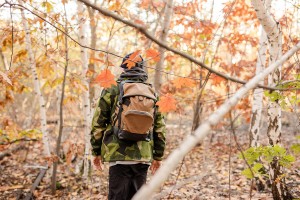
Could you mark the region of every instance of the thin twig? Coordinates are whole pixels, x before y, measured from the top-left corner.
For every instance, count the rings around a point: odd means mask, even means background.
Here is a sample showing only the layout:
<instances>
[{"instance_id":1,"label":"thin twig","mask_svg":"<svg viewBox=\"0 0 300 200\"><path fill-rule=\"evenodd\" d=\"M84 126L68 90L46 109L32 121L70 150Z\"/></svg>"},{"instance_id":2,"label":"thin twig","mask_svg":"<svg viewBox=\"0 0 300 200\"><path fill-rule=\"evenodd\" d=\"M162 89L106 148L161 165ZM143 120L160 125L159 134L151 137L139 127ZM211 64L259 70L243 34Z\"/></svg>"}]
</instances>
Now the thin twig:
<instances>
[{"instance_id":1,"label":"thin twig","mask_svg":"<svg viewBox=\"0 0 300 200\"><path fill-rule=\"evenodd\" d=\"M68 24L67 17L66 7L64 3L65 21L65 31L67 34L65 35L65 66L63 80L62 85L62 89L60 102L59 113L59 130L56 147L56 153L57 157L59 157L59 153L61 146L61 140L63 132L63 104L65 92L65 86L68 66L69 64L69 54L68 43L68 39L67 35L68 33L68 29L67 24ZM52 182L52 186L51 191L52 189L52 194L54 195L56 191L56 177L58 161L57 161L53 163L53 169Z\"/></svg>"},{"instance_id":2,"label":"thin twig","mask_svg":"<svg viewBox=\"0 0 300 200\"><path fill-rule=\"evenodd\" d=\"M230 142L229 147L229 171L228 169L229 177L228 176L229 183L229 200L231 200L231 164L232 148L231 141L232 137L231 139L231 134L228 135L230 135L229 138L229 144ZM230 110L230 119L232 122L232 113ZM231 122L231 129L233 129L232 124Z\"/></svg>"},{"instance_id":3,"label":"thin twig","mask_svg":"<svg viewBox=\"0 0 300 200\"><path fill-rule=\"evenodd\" d=\"M11 10L12 6L10 6L10 10L11 24L12 24L11 29L11 35L12 39L11 46L11 53L10 66L9 68L11 69L13 57L14 51L14 28L13 19L12 12Z\"/></svg>"},{"instance_id":4,"label":"thin twig","mask_svg":"<svg viewBox=\"0 0 300 200\"><path fill-rule=\"evenodd\" d=\"M96 10L97 10L101 13L106 16L111 17L128 25L129 26L136 28L138 30L148 38L150 39L157 44L170 51L187 59L192 62L206 69L212 73L225 79L234 82L241 84L246 84L246 81L244 81L234 77L231 77L227 75L209 67L203 63L199 61L193 57L187 54L176 49L174 49L163 43L150 34L144 27L140 25L122 18L116 14L112 12L106 10L90 3L85 0L78 0L80 1ZM28 11L39 18L43 20L64 34L74 42L80 46L84 48L87 48L94 51L98 51L106 53L114 56L119 58L123 58L123 56L120 56L114 53L108 52L104 50L92 48L81 44L60 28L56 26L44 18L22 5L13 3L5 2L11 6L15 6L20 7ZM273 91L274 90L300 90L300 88L294 88L284 89L267 86L262 85L258 84L257 87L258 87ZM185 77L188 78L190 77Z\"/></svg>"},{"instance_id":5,"label":"thin twig","mask_svg":"<svg viewBox=\"0 0 300 200\"><path fill-rule=\"evenodd\" d=\"M185 156L182 160L178 173L175 181L176 184L178 180L181 172L182 171L182 167L184 163L186 157ZM175 188L176 187L172 187L168 195L168 198L166 199L170 199L171 197L171 195L173 191Z\"/></svg>"},{"instance_id":6,"label":"thin twig","mask_svg":"<svg viewBox=\"0 0 300 200\"><path fill-rule=\"evenodd\" d=\"M236 144L237 148L241 154L243 159L245 162L245 163L248 167L251 173L252 177L254 177L255 176L251 166L250 165L246 159L242 149L240 145L237 140L237 137L235 132L234 123L235 120L232 119L232 113L231 109L229 113L230 117L230 123L231 131L234 137L234 140ZM251 182L249 198L251 200L252 196L252 192L254 181L253 183L253 179L252 178ZM236 119L240 116L238 115L235 119Z\"/></svg>"},{"instance_id":7,"label":"thin twig","mask_svg":"<svg viewBox=\"0 0 300 200\"><path fill-rule=\"evenodd\" d=\"M7 2L8 4L12 6L16 6L22 8L26 10L32 14L36 16L44 21L53 27L61 32L67 37L80 46L84 48L86 48L94 51L98 51L110 54L120 58L123 58L123 56L120 56L116 54L109 52L108 52L104 50L92 48L81 44L62 29L53 24L43 17L34 12L22 5L14 3L11 3Z\"/></svg>"},{"instance_id":8,"label":"thin twig","mask_svg":"<svg viewBox=\"0 0 300 200\"><path fill-rule=\"evenodd\" d=\"M20 139L11 140L13 141L4 142L0 142L0 145L5 145L12 144L17 142L26 141L39 141L39 139L31 138L18 138Z\"/></svg>"},{"instance_id":9,"label":"thin twig","mask_svg":"<svg viewBox=\"0 0 300 200\"><path fill-rule=\"evenodd\" d=\"M191 56L186 53L180 51L171 47L159 40L155 37L148 31L142 26L131 21L125 19L121 17L115 13L102 8L89 2L86 0L78 0L98 11L104 15L108 17L110 17L119 21L127 25L136 29L141 33L154 42L158 45L174 53L175 54L179 55L196 64L206 69L212 73L225 79L234 82L242 84L246 84L247 82L234 77L231 77L218 71L214 69L209 67L202 62ZM280 89L263 85L257 84L257 87L259 87L270 90L287 90L285 89ZM300 88L294 88L290 90L300 89Z\"/></svg>"}]
</instances>

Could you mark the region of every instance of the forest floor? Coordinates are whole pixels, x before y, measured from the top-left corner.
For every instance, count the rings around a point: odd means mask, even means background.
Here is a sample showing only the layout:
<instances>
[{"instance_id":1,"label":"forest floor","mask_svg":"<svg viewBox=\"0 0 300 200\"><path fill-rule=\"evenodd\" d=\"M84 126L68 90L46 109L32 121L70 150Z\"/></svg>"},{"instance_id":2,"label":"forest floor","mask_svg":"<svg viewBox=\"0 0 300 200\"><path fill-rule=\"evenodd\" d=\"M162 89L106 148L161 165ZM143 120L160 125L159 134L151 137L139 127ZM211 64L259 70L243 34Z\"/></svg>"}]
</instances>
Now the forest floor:
<instances>
[{"instance_id":1,"label":"forest floor","mask_svg":"<svg viewBox=\"0 0 300 200\"><path fill-rule=\"evenodd\" d=\"M213 131L213 132L187 155L177 168L156 194L153 199L192 199L196 200L227 199L250 199L250 189L251 181L241 175L241 171L246 168L245 162L239 158L239 152L235 141L228 127ZM41 156L42 148L42 141L36 142L25 142L24 148L15 152L11 156L7 156L0 160L0 199L22 199L29 190L40 170L32 166L41 166L45 162ZM104 171L93 171L91 178L85 182L79 175L74 175L74 166L65 164L59 164L57 179L59 183L56 195L51 195L49 171L34 192L35 199L70 199L74 200L85 199L107 199L108 177L108 166L106 165ZM182 122L179 124L168 120L168 126L166 158L175 147L177 147L186 135L190 134L190 124ZM300 159L298 156L292 167L286 170L286 182L293 195L297 198L300 198ZM242 124L236 130L237 140L243 149L246 149L248 145L248 128ZM289 146L295 142L295 137L296 131L289 126L284 126L283 131L284 135L283 142L285 146ZM264 200L273 199L269 189L263 192L252 189L252 200ZM9 146L0 146L1 152L21 143ZM152 177L149 171L148 180Z\"/></svg>"}]
</instances>

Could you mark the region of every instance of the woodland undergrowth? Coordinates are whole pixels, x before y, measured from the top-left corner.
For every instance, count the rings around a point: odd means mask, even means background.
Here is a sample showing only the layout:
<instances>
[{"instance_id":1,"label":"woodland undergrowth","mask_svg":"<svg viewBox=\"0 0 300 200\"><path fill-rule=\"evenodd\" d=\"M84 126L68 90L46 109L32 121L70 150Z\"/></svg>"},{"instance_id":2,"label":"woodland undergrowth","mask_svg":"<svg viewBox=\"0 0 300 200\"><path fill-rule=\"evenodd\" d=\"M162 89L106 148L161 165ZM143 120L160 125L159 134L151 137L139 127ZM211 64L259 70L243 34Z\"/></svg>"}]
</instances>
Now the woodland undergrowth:
<instances>
[{"instance_id":1,"label":"woodland undergrowth","mask_svg":"<svg viewBox=\"0 0 300 200\"><path fill-rule=\"evenodd\" d=\"M171 175L154 197L154 199L230 199L250 199L250 189L251 181L240 173L246 168L245 162L239 158L239 153L236 143L231 135L230 128L224 121L223 126L218 127L185 157L183 161ZM2 151L22 144L22 148L16 151L10 156L4 157L0 162L0 168L1 172L0 181L0 199L11 199L22 198L29 190L39 172L34 166L41 166L45 159L41 156L42 148L42 141L25 141L8 145L0 146ZM58 167L57 182L57 191L55 196L51 196L50 181L50 177L48 173L34 192L35 199L106 199L108 190L108 167L106 164L104 171L93 171L89 179L85 181L80 176L75 174L75 164L79 158L72 157L73 161L69 164L62 159ZM171 119L167 121L167 144L166 157L179 144L190 131L191 123L185 119ZM299 173L300 159L298 155L295 163L286 172L286 181L289 188L295 197L300 197L300 177ZM297 125L288 120L283 127L283 142L287 147L294 143ZM248 131L248 126L241 123L236 126L237 141L243 149L247 149L249 144ZM260 192L253 188L252 191L252 200L257 199L264 200L272 199L270 189ZM148 180L153 176L149 171ZM264 135L265 131L263 127L262 132ZM262 143L267 143L267 141L262 141Z\"/></svg>"}]
</instances>

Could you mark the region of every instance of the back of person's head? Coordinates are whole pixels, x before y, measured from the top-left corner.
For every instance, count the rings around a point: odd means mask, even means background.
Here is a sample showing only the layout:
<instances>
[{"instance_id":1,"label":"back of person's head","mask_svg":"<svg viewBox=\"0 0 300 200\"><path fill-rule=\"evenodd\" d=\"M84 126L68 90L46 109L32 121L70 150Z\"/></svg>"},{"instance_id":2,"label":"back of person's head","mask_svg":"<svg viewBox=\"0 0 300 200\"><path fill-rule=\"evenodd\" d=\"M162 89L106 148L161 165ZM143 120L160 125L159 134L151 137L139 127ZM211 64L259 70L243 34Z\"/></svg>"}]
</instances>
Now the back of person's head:
<instances>
[{"instance_id":1,"label":"back of person's head","mask_svg":"<svg viewBox=\"0 0 300 200\"><path fill-rule=\"evenodd\" d=\"M137 55L139 56L139 59L129 60L129 57L134 53L129 53L131 54L126 55L123 59L120 67L124 69L128 69L127 64L129 63L125 62L128 60L134 62L135 62L135 66L131 68L139 68L144 69L144 61L141 55ZM136 60L138 61L133 61Z\"/></svg>"},{"instance_id":2,"label":"back of person's head","mask_svg":"<svg viewBox=\"0 0 300 200\"><path fill-rule=\"evenodd\" d=\"M146 71L145 70L145 62L141 55L136 55L140 57L136 58L133 58L133 60L129 59L130 57L133 53L130 53L124 57L120 66L120 67L124 69L120 76L119 81L126 80L131 80L142 81L144 82L148 79L148 75ZM135 63L135 65L134 66L129 68L127 65L131 62L126 62L127 60Z\"/></svg>"}]
</instances>

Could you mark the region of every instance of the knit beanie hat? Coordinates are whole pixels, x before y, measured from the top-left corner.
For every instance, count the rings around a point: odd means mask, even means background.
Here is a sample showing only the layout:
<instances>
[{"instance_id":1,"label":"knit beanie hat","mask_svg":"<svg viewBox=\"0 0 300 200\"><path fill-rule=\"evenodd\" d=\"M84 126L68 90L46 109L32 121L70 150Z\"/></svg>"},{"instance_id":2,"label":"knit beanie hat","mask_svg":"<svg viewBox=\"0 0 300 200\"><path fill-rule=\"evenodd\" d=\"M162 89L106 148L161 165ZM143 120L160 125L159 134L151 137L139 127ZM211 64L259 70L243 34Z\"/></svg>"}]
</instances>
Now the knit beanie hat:
<instances>
[{"instance_id":1,"label":"knit beanie hat","mask_svg":"<svg viewBox=\"0 0 300 200\"><path fill-rule=\"evenodd\" d=\"M119 66L125 70L121 73L119 78L118 81L129 80L140 81L144 82L148 79L148 75L144 68L144 61L143 59L139 54L140 58L138 62L135 62L135 66L129 69L127 66L127 63L125 63L129 58L132 53L127 55L123 58L122 64Z\"/></svg>"},{"instance_id":2,"label":"knit beanie hat","mask_svg":"<svg viewBox=\"0 0 300 200\"><path fill-rule=\"evenodd\" d=\"M129 58L132 53L131 53L127 55L123 58L123 59L120 67L124 69L128 69L127 65L128 64L124 62L129 59ZM139 55L139 56L141 59L141 61L135 63L135 66L133 68L137 67L142 69L144 68L144 64L142 56Z\"/></svg>"}]
</instances>

